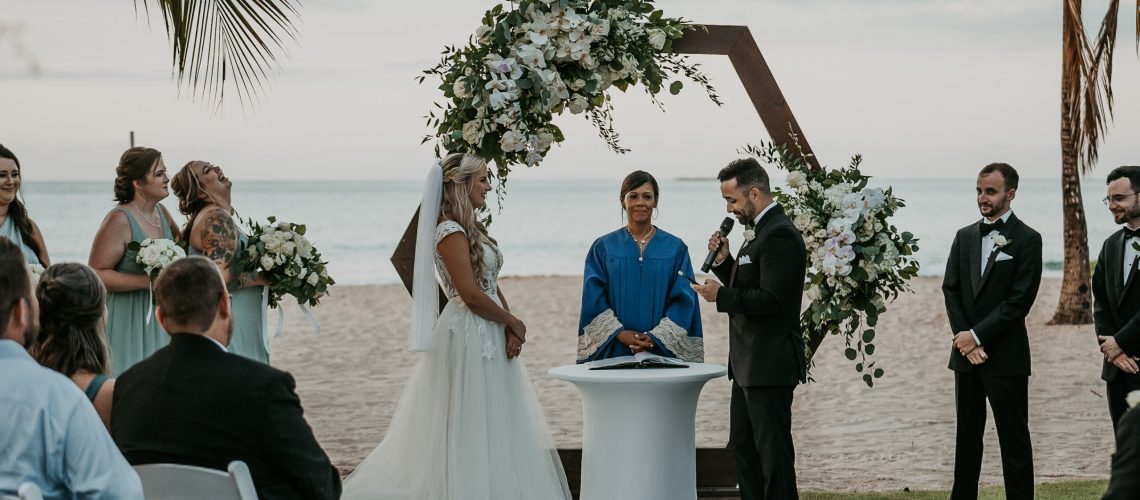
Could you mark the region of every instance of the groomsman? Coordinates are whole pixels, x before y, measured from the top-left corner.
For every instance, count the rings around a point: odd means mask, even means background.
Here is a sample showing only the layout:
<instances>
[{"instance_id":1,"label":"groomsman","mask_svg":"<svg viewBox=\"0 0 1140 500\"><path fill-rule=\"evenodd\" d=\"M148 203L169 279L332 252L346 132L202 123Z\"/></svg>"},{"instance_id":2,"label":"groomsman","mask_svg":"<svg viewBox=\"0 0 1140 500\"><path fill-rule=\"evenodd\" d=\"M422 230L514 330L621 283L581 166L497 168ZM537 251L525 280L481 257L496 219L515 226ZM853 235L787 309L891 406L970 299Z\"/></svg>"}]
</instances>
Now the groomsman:
<instances>
[{"instance_id":1,"label":"groomsman","mask_svg":"<svg viewBox=\"0 0 1140 500\"><path fill-rule=\"evenodd\" d=\"M954 481L951 499L976 499L982 458L987 398L993 412L1001 453L1007 499L1032 499L1034 482L1031 440L1028 425L1028 379L1031 363L1025 318L1036 298L1042 270L1042 245L1039 233L1020 221L1010 210L1018 185L1018 173L1006 163L992 163L981 170L976 181L977 203L983 219L959 230L952 245L943 282L944 300L953 337L949 368L955 371L956 432Z\"/></svg>"},{"instance_id":2,"label":"groomsman","mask_svg":"<svg viewBox=\"0 0 1140 500\"><path fill-rule=\"evenodd\" d=\"M729 378L733 381L730 408L730 444L733 448L741 499L785 500L798 498L794 465L795 455L791 431L791 410L794 389L806 376L804 345L799 322L806 265L805 245L799 231L772 197L768 175L755 159L735 160L719 172L718 178L728 211L734 214L745 227L743 244L734 260L730 253L728 240L717 232L709 239L709 250L719 252L713 271L726 286L710 279L695 288L704 299L715 303L718 311L729 314Z\"/></svg>"},{"instance_id":3,"label":"groomsman","mask_svg":"<svg viewBox=\"0 0 1140 500\"><path fill-rule=\"evenodd\" d=\"M1137 359L1140 354L1140 322L1137 315L1140 310L1140 287L1133 284L1140 258L1140 202L1137 195L1140 190L1140 166L1122 166L1113 170L1107 177L1107 195L1103 200L1113 215L1115 222L1125 227L1109 236L1102 245L1093 278L1094 314L1095 329L1104 359L1101 378L1106 382L1108 404L1114 431L1127 408L1126 395L1131 391L1140 389Z\"/></svg>"}]
</instances>

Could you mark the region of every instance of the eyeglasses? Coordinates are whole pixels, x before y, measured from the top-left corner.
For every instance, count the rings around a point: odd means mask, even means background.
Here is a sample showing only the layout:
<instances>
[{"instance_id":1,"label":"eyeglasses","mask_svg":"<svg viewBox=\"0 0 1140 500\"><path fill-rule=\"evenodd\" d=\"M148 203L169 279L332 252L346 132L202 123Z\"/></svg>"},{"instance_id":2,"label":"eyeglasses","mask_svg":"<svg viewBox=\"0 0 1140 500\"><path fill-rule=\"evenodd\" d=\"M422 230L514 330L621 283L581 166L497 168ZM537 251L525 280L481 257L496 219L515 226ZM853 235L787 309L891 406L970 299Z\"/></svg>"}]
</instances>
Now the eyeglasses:
<instances>
[{"instance_id":1,"label":"eyeglasses","mask_svg":"<svg viewBox=\"0 0 1140 500\"><path fill-rule=\"evenodd\" d=\"M1140 192L1133 192L1132 194L1126 195L1115 195L1110 197L1106 197L1101 200L1106 206L1112 203L1122 203L1130 197L1135 196L1140 193Z\"/></svg>"}]
</instances>

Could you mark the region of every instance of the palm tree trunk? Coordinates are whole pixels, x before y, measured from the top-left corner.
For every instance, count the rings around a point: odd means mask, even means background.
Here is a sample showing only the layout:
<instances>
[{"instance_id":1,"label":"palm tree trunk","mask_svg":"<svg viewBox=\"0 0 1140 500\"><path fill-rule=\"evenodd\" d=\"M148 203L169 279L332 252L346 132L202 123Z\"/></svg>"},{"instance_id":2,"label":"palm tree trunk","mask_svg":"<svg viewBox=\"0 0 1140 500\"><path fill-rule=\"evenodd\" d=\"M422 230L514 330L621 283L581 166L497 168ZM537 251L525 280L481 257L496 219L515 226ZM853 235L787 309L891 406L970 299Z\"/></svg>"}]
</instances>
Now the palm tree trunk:
<instances>
[{"instance_id":1,"label":"palm tree trunk","mask_svg":"<svg viewBox=\"0 0 1140 500\"><path fill-rule=\"evenodd\" d=\"M1077 59L1081 57L1078 29L1082 29L1080 20L1072 17L1080 15L1080 0L1069 0L1070 6L1064 9L1063 36L1064 41L1063 56L1061 117L1062 182L1064 265L1063 278L1059 301L1050 324L1086 324L1091 322L1091 298L1087 226L1082 197L1078 161L1078 145L1075 135L1079 111L1075 107L1079 99L1081 84L1080 63Z\"/></svg>"}]
</instances>

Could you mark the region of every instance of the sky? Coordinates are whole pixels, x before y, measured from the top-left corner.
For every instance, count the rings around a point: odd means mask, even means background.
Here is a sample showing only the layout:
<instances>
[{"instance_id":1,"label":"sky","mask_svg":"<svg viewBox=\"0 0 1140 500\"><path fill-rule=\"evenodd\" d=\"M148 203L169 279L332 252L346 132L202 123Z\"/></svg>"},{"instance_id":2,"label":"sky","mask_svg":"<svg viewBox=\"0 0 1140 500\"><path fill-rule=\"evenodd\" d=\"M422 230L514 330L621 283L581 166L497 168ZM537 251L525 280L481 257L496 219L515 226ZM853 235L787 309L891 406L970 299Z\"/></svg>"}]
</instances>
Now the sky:
<instances>
[{"instance_id":1,"label":"sky","mask_svg":"<svg viewBox=\"0 0 1140 500\"><path fill-rule=\"evenodd\" d=\"M0 22L9 28L0 45L0 141L20 155L26 180L109 180L133 129L137 144L159 148L171 170L195 158L225 166L230 178L259 180L420 179L433 157L423 117L442 96L434 81L417 84L414 78L437 61L443 46L464 42L495 2L487 0L413 1L309 0L301 7L298 39L286 45L287 54L256 108L246 111L233 99L218 113L172 81L169 44L160 18L136 11L133 0L0 0ZM663 0L655 3L668 15L706 24L741 24L749 26L809 142L824 164L840 167L855 153L864 155L864 173L887 178L972 178L983 165L999 160L1013 164L1025 178L1060 178L1059 106L1061 0ZM629 155L611 153L584 117L567 114L555 119L568 138L537 168L515 170L511 179L620 178L633 169L645 169L662 178L711 177L745 145L769 139L725 56L696 56L726 103L718 108L693 84L677 96L663 95L664 114L638 88L615 97L615 124ZM1091 178L1097 184L1113 166L1140 163L1140 67L1128 3L1123 1L1115 66L1116 115ZM1094 30L1102 17L1107 0L1085 0L1086 22Z\"/></svg>"}]
</instances>

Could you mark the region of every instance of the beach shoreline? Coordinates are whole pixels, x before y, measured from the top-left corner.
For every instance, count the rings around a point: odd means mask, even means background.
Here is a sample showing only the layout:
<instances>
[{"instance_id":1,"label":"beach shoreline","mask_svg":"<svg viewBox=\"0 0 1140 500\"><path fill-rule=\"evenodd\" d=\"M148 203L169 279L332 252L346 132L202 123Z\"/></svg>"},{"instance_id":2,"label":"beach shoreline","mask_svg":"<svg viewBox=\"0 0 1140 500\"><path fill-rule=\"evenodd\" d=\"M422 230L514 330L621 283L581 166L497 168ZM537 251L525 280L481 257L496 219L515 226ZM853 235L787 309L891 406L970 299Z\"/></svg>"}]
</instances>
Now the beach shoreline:
<instances>
[{"instance_id":1,"label":"beach shoreline","mask_svg":"<svg viewBox=\"0 0 1140 500\"><path fill-rule=\"evenodd\" d=\"M860 379L853 362L844 359L842 339L825 339L812 372L816 383L798 386L792 410L799 488L806 490L856 490L947 489L952 483L954 434L953 372L947 369L950 335L941 294L941 277L920 277L911 281L915 293L902 295L879 320L876 340L878 365L887 373L870 389ZM419 355L405 350L411 300L402 284L338 286L314 311L323 326L320 335L313 334L296 307L286 306L284 335L271 339L272 364L293 373L307 418L322 446L345 475L379 443L402 393L404 383ZM1034 369L1030 382L1030 427L1033 434L1036 482L1107 478L1114 444L1092 326L1047 326L1059 294L1060 279L1046 278L1028 320ZM500 283L513 311L529 326L523 358L558 448L581 447L581 402L572 384L549 378L548 369L574 362L582 276L504 277ZM703 390L696 415L696 444L700 447L722 447L728 440L729 380L713 379ZM716 312L714 304L702 303L707 363L727 364L727 316ZM991 415L987 421L982 484L1002 484L999 449ZM279 313L270 311L272 333Z\"/></svg>"}]
</instances>

